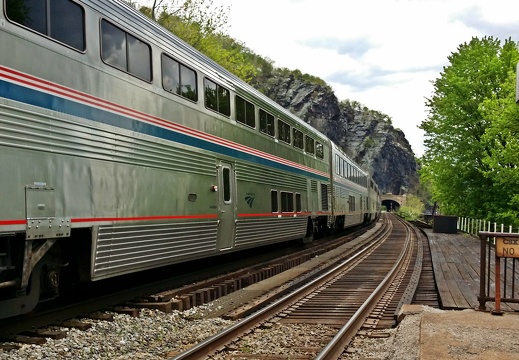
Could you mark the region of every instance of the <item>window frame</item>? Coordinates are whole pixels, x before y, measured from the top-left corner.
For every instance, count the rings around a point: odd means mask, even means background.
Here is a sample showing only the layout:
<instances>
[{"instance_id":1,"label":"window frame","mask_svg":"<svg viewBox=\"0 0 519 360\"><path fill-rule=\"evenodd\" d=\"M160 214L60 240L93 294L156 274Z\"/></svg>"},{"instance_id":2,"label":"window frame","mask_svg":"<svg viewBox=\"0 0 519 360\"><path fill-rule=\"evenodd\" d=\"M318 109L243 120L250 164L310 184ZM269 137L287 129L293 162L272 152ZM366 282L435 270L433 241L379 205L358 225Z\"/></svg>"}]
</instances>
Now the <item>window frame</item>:
<instances>
[{"instance_id":1,"label":"window frame","mask_svg":"<svg viewBox=\"0 0 519 360\"><path fill-rule=\"evenodd\" d=\"M304 140L305 138L304 144L305 152L308 154L314 155L315 153L315 141L311 136L307 135L306 134ZM309 144L313 144L312 145L311 149L309 148ZM310 140L312 141L307 141Z\"/></svg>"},{"instance_id":2,"label":"window frame","mask_svg":"<svg viewBox=\"0 0 519 360\"><path fill-rule=\"evenodd\" d=\"M216 82L205 76L203 81L204 101L204 105L206 109L216 112L221 115L230 118L231 112L231 95L230 90ZM215 95L215 102L216 108L211 108L213 107L208 106L208 94L207 87L208 89L207 83L214 84L216 88ZM226 106L228 111L228 113L222 111L221 108L222 108L221 93L223 90L226 94L227 102Z\"/></svg>"},{"instance_id":3,"label":"window frame","mask_svg":"<svg viewBox=\"0 0 519 360\"><path fill-rule=\"evenodd\" d=\"M286 191L282 191L280 192L281 202L281 213L294 213L294 193L292 192Z\"/></svg>"},{"instance_id":4,"label":"window frame","mask_svg":"<svg viewBox=\"0 0 519 360\"><path fill-rule=\"evenodd\" d=\"M284 121L280 119L278 119L278 139L283 142L289 145L291 145L291 126L287 123Z\"/></svg>"},{"instance_id":5,"label":"window frame","mask_svg":"<svg viewBox=\"0 0 519 360\"><path fill-rule=\"evenodd\" d=\"M297 193L296 191L295 196L295 212L297 213L301 213L302 211L302 198L301 193Z\"/></svg>"},{"instance_id":6,"label":"window frame","mask_svg":"<svg viewBox=\"0 0 519 360\"><path fill-rule=\"evenodd\" d=\"M266 111L261 108L259 110L259 128L260 132L266 135L274 138L276 136L275 125L275 118L273 115ZM270 128L272 129L272 133L267 132ZM263 120L262 118L262 114L265 114L265 118ZM261 126L265 125L265 129ZM271 125L269 128L269 124Z\"/></svg>"},{"instance_id":7,"label":"window frame","mask_svg":"<svg viewBox=\"0 0 519 360\"><path fill-rule=\"evenodd\" d=\"M317 141L315 141L315 150L316 157L320 159L324 159L324 146L321 142Z\"/></svg>"},{"instance_id":8,"label":"window frame","mask_svg":"<svg viewBox=\"0 0 519 360\"><path fill-rule=\"evenodd\" d=\"M46 22L45 27L46 32L44 33L35 28L31 27L16 20L10 17L8 12L7 1L4 1L4 14L6 19L10 22L39 36L41 36L59 44L80 53L85 54L87 49L86 29L86 25L85 12L84 7L79 3L75 1L71 0L65 0L78 7L81 12L82 26L81 25L82 33L82 49L77 48L70 44L68 44L57 38L49 35L49 31L52 26L52 21L48 23L49 19L52 20L50 8L51 7L50 2L45 1L45 16Z\"/></svg>"},{"instance_id":9,"label":"window frame","mask_svg":"<svg viewBox=\"0 0 519 360\"><path fill-rule=\"evenodd\" d=\"M193 69L185 65L168 54L163 52L161 55L161 83L164 90L170 93L196 103L197 103L199 99L198 82L198 76L197 72ZM175 91L172 89L170 90L165 87L165 82L164 80L166 72L164 71L165 67L165 60L175 62L178 66L178 84L180 93ZM182 89L185 83L183 83L182 78L182 70L184 69L188 70L194 74L194 78L195 92L194 90L195 97L194 99L184 95Z\"/></svg>"},{"instance_id":10,"label":"window frame","mask_svg":"<svg viewBox=\"0 0 519 360\"><path fill-rule=\"evenodd\" d=\"M138 37L127 31L105 18L101 18L99 27L100 41L100 53L102 62L111 67L118 70L128 74L139 79L148 83L152 83L153 81L152 53L152 49L150 44L142 40ZM104 56L103 43L103 22L117 29L122 32L125 36L125 69L117 66L107 61ZM129 71L131 61L130 56L128 41L128 35L137 40L148 48L149 59L149 79L143 78L139 74Z\"/></svg>"},{"instance_id":11,"label":"window frame","mask_svg":"<svg viewBox=\"0 0 519 360\"><path fill-rule=\"evenodd\" d=\"M295 128L294 127L292 133L293 137L293 141L292 143L294 147L302 151L304 150L304 133L301 131ZM301 144L299 147L299 141L295 141L298 140L299 140L299 135L301 135ZM296 135L297 133L297 137Z\"/></svg>"},{"instance_id":12,"label":"window frame","mask_svg":"<svg viewBox=\"0 0 519 360\"><path fill-rule=\"evenodd\" d=\"M236 94L235 95L235 120L239 123L243 125L247 126L253 129L256 129L256 112L255 105L242 97ZM239 113L238 108L238 102L242 102L246 106L243 110L244 116L244 122L237 118ZM254 125L249 124L251 118L247 115L250 114L247 109L248 109L248 105L252 106L252 112L253 118L252 118Z\"/></svg>"},{"instance_id":13,"label":"window frame","mask_svg":"<svg viewBox=\"0 0 519 360\"><path fill-rule=\"evenodd\" d=\"M271 194L270 198L271 206L271 213L279 213L279 207L278 192L277 190L271 189ZM274 199L275 201L275 202L273 201Z\"/></svg>"}]
</instances>

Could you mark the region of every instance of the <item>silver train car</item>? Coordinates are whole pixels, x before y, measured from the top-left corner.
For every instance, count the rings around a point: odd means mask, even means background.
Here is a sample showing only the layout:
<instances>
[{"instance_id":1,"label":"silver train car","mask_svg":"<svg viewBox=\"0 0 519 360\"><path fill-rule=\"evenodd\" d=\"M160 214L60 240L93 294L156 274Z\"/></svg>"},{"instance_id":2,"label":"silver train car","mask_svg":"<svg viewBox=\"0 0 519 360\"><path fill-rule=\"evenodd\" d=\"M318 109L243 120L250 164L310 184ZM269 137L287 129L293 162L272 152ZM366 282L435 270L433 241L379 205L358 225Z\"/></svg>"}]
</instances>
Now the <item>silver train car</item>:
<instances>
[{"instance_id":1,"label":"silver train car","mask_svg":"<svg viewBox=\"0 0 519 360\"><path fill-rule=\"evenodd\" d=\"M119 1L97 0L0 0L0 190L0 319L31 311L41 301L58 296L62 280L94 281L171 264L293 239L310 240L316 232L343 228L375 219L381 200L372 179L349 159L329 139L138 12Z\"/></svg>"}]
</instances>

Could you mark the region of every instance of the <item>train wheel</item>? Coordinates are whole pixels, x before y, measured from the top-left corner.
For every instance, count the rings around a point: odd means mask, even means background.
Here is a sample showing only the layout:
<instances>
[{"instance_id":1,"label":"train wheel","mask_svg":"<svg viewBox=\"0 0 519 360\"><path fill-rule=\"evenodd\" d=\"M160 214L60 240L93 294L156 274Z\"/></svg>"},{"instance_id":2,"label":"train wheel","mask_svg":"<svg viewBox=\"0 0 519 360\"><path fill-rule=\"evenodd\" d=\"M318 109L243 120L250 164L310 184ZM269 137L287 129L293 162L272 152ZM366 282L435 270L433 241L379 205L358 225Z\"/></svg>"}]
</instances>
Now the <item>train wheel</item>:
<instances>
[{"instance_id":1,"label":"train wheel","mask_svg":"<svg viewBox=\"0 0 519 360\"><path fill-rule=\"evenodd\" d=\"M40 301L50 300L58 296L59 293L60 275L61 264L59 260L60 257L55 254L47 253L41 261L42 263L40 274L40 289L41 293L40 297Z\"/></svg>"}]
</instances>

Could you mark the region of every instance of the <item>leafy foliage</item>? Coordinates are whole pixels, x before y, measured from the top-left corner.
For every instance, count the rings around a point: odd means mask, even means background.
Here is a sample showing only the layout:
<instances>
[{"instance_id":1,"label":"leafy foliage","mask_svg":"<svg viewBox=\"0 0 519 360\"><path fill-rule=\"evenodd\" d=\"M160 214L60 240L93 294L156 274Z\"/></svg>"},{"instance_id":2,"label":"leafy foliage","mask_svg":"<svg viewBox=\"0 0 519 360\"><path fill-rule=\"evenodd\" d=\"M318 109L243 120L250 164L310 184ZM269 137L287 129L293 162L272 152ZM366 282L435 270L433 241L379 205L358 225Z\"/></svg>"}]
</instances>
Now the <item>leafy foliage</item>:
<instances>
[{"instance_id":1,"label":"leafy foliage","mask_svg":"<svg viewBox=\"0 0 519 360\"><path fill-rule=\"evenodd\" d=\"M515 66L519 58L514 42L507 40L502 47L500 41L490 36L482 39L474 38L468 43L461 44L456 51L448 57L450 65L445 67L439 78L434 81L434 95L425 102L430 111L428 117L420 126L425 132L425 142L426 150L422 159L421 180L431 185L433 199L441 202L443 213L462 215L483 218L496 217L503 205L510 202L510 194L501 186L493 186L501 183L495 172L495 159L501 151L496 143L496 127L505 114L502 112L504 99L510 98L511 88L515 82Z\"/></svg>"},{"instance_id":2,"label":"leafy foliage","mask_svg":"<svg viewBox=\"0 0 519 360\"><path fill-rule=\"evenodd\" d=\"M407 220L415 220L419 219L424 212L424 205L420 199L416 196L408 194L406 198L406 204L399 207L398 214Z\"/></svg>"},{"instance_id":3,"label":"leafy foliage","mask_svg":"<svg viewBox=\"0 0 519 360\"><path fill-rule=\"evenodd\" d=\"M274 73L293 76L329 88L325 81L317 77L304 73L299 70L290 70L286 68L274 68L272 60L260 56L256 54L242 43L226 35L229 8L214 6L213 0L148 0L147 5L139 6L139 11L154 20L193 47L198 50L235 75L247 82L251 83L253 79L257 81L270 76ZM130 5L137 7L137 3L129 0Z\"/></svg>"}]
</instances>

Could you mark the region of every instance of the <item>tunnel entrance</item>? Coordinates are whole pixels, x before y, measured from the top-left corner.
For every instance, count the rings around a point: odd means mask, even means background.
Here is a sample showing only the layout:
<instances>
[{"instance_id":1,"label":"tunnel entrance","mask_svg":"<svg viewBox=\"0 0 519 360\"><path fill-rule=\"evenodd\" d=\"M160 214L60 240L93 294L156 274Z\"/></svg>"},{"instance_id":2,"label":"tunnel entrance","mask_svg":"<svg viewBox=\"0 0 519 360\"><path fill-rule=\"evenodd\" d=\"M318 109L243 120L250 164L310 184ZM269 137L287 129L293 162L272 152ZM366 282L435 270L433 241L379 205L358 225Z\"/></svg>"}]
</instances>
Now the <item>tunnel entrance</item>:
<instances>
[{"instance_id":1,"label":"tunnel entrance","mask_svg":"<svg viewBox=\"0 0 519 360\"><path fill-rule=\"evenodd\" d=\"M400 206L400 205L397 201L391 200L383 200L382 203L383 206L385 206L387 211L398 211Z\"/></svg>"}]
</instances>

